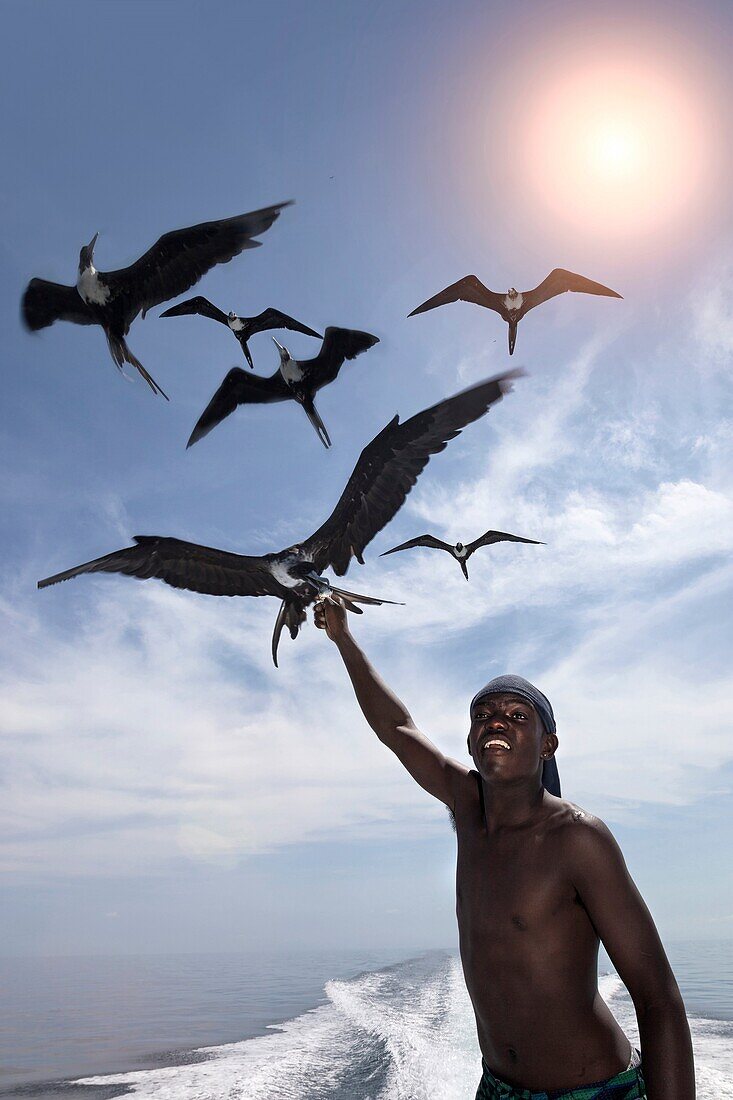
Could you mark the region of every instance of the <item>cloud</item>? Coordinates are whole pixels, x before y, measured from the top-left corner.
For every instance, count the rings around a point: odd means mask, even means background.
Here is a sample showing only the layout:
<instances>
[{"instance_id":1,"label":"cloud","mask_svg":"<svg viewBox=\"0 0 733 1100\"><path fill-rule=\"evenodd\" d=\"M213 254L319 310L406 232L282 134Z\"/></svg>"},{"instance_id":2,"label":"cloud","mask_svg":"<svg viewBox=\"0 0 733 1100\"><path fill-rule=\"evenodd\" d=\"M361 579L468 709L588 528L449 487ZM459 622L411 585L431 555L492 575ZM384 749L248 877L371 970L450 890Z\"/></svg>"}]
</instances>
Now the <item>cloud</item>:
<instances>
[{"instance_id":1,"label":"cloud","mask_svg":"<svg viewBox=\"0 0 733 1100\"><path fill-rule=\"evenodd\" d=\"M619 330L608 329L583 347L567 366L518 382L514 393L427 471L394 524L369 547L367 566L348 579L358 590L406 602L406 607L368 609L356 628L359 638L443 750L465 761L466 700L489 665L520 670L538 679L554 700L560 723L564 788L614 818L655 804L689 802L716 788L721 767L733 758L733 745L723 717L731 689L731 648L720 609L730 600L733 500L720 407L689 372L677 372L670 419L668 377L622 362ZM336 652L309 624L293 647L284 639L280 671L271 667L269 644L275 600L221 600L172 591L157 583L105 577L79 579L25 603L13 577L0 600L3 708L2 868L20 875L154 873L187 860L228 866L245 856L304 841L418 837L446 827L444 810L417 788L363 722ZM480 551L470 560L470 585L447 555L418 550L379 560L379 552L427 529L449 540L474 538L490 526L545 541L545 547L502 544ZM131 527L113 498L102 502L102 524L116 539ZM486 371L485 363L462 362L458 369L466 384ZM22 591L35 568L25 560Z\"/></svg>"},{"instance_id":2,"label":"cloud","mask_svg":"<svg viewBox=\"0 0 733 1100\"><path fill-rule=\"evenodd\" d=\"M714 369L721 364L729 368L733 347L733 267L727 257L706 273L695 288L690 301L690 316L693 320L695 345L701 351L700 360L703 365L707 363Z\"/></svg>"}]
</instances>

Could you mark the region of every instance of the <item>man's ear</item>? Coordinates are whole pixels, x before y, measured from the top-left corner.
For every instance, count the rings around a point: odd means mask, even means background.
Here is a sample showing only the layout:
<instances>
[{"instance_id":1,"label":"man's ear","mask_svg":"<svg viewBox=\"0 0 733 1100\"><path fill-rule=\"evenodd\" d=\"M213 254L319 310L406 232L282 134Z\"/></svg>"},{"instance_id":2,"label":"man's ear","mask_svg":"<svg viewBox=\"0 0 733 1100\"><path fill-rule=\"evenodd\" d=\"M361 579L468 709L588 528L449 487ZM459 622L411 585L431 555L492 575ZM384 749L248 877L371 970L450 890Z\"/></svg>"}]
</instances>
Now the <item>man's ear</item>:
<instances>
[{"instance_id":1,"label":"man's ear","mask_svg":"<svg viewBox=\"0 0 733 1100\"><path fill-rule=\"evenodd\" d=\"M544 759L548 759L554 756L558 747L559 741L557 735L553 733L545 733L543 737L541 754Z\"/></svg>"},{"instance_id":2,"label":"man's ear","mask_svg":"<svg viewBox=\"0 0 733 1100\"><path fill-rule=\"evenodd\" d=\"M470 733L467 737L467 748L469 756L473 759L471 750L470 741Z\"/></svg>"}]
</instances>

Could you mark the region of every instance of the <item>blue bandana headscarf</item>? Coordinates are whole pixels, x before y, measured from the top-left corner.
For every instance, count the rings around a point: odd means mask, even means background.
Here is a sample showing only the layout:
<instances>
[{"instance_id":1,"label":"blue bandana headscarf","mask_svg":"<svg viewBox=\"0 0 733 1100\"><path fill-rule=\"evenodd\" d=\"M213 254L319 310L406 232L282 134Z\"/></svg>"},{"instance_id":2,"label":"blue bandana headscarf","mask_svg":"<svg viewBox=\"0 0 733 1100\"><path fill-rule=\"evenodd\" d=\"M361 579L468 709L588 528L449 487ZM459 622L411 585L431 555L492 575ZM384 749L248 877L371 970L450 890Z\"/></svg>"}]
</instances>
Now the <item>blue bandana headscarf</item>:
<instances>
[{"instance_id":1,"label":"blue bandana headscarf","mask_svg":"<svg viewBox=\"0 0 733 1100\"><path fill-rule=\"evenodd\" d=\"M556 724L551 704L544 694L526 679L515 675L504 675L492 679L476 694L471 702L471 710L477 701L488 695L497 694L514 694L530 702L538 713L547 732L556 733ZM548 792L559 797L561 793L558 769L554 756L544 761L542 781L545 788Z\"/></svg>"}]
</instances>

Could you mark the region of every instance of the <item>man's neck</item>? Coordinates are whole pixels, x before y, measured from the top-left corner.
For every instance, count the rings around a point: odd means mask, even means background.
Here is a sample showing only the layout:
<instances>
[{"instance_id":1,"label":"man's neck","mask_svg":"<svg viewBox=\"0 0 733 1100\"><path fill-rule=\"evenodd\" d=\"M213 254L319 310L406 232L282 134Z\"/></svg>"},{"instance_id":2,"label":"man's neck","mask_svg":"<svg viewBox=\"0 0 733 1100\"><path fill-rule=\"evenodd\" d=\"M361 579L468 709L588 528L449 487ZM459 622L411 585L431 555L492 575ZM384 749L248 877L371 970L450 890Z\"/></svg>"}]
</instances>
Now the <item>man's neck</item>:
<instances>
[{"instance_id":1,"label":"man's neck","mask_svg":"<svg viewBox=\"0 0 733 1100\"><path fill-rule=\"evenodd\" d=\"M498 784L488 782L479 775L483 796L483 807L485 823L488 833L495 833L505 829L513 829L526 825L536 818L543 805L545 792L539 776L514 784Z\"/></svg>"}]
</instances>

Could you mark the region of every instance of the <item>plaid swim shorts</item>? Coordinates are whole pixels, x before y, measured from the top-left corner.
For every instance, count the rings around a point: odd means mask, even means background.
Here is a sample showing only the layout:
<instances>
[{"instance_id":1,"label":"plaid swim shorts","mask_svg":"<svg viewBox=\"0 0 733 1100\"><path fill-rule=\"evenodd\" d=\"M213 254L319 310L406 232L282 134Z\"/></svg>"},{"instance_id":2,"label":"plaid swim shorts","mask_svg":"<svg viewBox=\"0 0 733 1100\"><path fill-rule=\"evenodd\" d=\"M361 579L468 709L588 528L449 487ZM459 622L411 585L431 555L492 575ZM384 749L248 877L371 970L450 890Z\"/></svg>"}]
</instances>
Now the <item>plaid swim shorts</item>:
<instances>
[{"instance_id":1,"label":"plaid swim shorts","mask_svg":"<svg viewBox=\"0 0 733 1100\"><path fill-rule=\"evenodd\" d=\"M512 1086L496 1078L482 1059L483 1074L474 1100L646 1100L646 1091L638 1052L634 1052L629 1067L615 1076L607 1080L574 1088L548 1091L532 1091Z\"/></svg>"}]
</instances>

